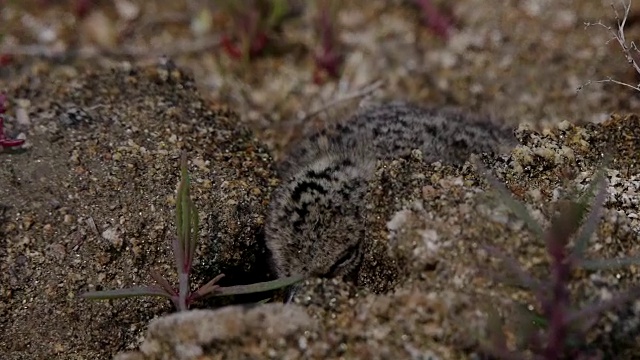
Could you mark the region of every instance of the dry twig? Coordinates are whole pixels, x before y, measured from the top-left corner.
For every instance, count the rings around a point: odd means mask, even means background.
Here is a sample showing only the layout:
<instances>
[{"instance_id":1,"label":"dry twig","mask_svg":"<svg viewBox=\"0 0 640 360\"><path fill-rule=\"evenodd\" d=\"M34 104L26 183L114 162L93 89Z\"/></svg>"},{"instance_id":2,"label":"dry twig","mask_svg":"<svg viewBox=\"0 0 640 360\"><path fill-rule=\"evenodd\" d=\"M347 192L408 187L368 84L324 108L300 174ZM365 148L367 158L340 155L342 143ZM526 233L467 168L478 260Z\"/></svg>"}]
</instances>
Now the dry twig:
<instances>
[{"instance_id":1,"label":"dry twig","mask_svg":"<svg viewBox=\"0 0 640 360\"><path fill-rule=\"evenodd\" d=\"M311 111L305 114L299 118L299 121L303 122L325 111L342 103L367 96L382 86L385 83L381 80L379 80L363 88L339 98L333 100L325 104L319 108Z\"/></svg>"},{"instance_id":2,"label":"dry twig","mask_svg":"<svg viewBox=\"0 0 640 360\"><path fill-rule=\"evenodd\" d=\"M633 55L640 56L640 51L633 40L628 45L624 32L624 28L630 12L631 4L631 0L627 4L622 0L620 0L624 10L624 14L621 18L618 11L613 3L610 4L614 12L617 25L616 30L611 26L605 24L600 20L595 23L585 22L585 28L592 26L601 26L614 35L607 43L607 44L615 39L621 47L627 61L640 76L640 66ZM578 87L577 91L593 83L613 83L627 87L640 92L640 84L635 86L609 77L606 79L586 82L583 86Z\"/></svg>"}]
</instances>

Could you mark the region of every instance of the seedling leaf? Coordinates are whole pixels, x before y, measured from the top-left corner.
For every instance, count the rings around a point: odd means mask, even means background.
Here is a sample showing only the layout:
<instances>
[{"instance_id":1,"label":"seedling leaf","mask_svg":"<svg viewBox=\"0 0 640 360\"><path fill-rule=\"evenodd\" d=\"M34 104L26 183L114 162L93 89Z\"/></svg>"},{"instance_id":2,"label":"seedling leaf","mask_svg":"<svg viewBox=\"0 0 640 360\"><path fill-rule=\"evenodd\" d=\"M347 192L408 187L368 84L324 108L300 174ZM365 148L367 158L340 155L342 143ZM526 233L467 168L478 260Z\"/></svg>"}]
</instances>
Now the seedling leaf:
<instances>
[{"instance_id":1,"label":"seedling leaf","mask_svg":"<svg viewBox=\"0 0 640 360\"><path fill-rule=\"evenodd\" d=\"M605 259L580 260L577 264L581 267L588 270L610 270L625 267L632 265L640 265L640 257L621 257L623 258Z\"/></svg>"},{"instance_id":2,"label":"seedling leaf","mask_svg":"<svg viewBox=\"0 0 640 360\"><path fill-rule=\"evenodd\" d=\"M172 295L177 295L175 291L168 281L162 276L155 271L151 269L150 274L151 276L166 293Z\"/></svg>"},{"instance_id":3,"label":"seedling leaf","mask_svg":"<svg viewBox=\"0 0 640 360\"><path fill-rule=\"evenodd\" d=\"M491 186L493 188L498 192L500 200L520 219L525 222L525 225L539 238L543 238L544 231L541 226L531 215L524 204L514 198L511 192L507 189L505 185L494 176L478 161L477 166L483 172L485 177Z\"/></svg>"},{"instance_id":4,"label":"seedling leaf","mask_svg":"<svg viewBox=\"0 0 640 360\"><path fill-rule=\"evenodd\" d=\"M582 228L577 237L572 252L572 256L577 260L582 258L587 247L589 241L591 237L596 230L599 222L603 206L607 195L606 186L607 182L604 176L603 171L599 171L580 201L581 204L586 204L594 192L596 192L590 211L583 223Z\"/></svg>"},{"instance_id":5,"label":"seedling leaf","mask_svg":"<svg viewBox=\"0 0 640 360\"><path fill-rule=\"evenodd\" d=\"M194 301L202 298L212 293L221 287L218 285L216 285L218 281L224 277L226 275L222 274L220 274L204 285L199 288L196 292L191 295L191 300Z\"/></svg>"},{"instance_id":6,"label":"seedling leaf","mask_svg":"<svg viewBox=\"0 0 640 360\"><path fill-rule=\"evenodd\" d=\"M204 297L214 296L216 297L256 293L274 290L286 287L302 281L305 278L301 275L295 275L290 277L280 278L275 280L245 285L241 285L226 287L221 287L217 289L213 293Z\"/></svg>"},{"instance_id":7,"label":"seedling leaf","mask_svg":"<svg viewBox=\"0 0 640 360\"><path fill-rule=\"evenodd\" d=\"M171 295L159 286L138 286L129 288L86 292L80 295L82 298L89 299L100 300L124 298L132 297L149 296L163 297L171 299Z\"/></svg>"},{"instance_id":8,"label":"seedling leaf","mask_svg":"<svg viewBox=\"0 0 640 360\"><path fill-rule=\"evenodd\" d=\"M511 275L516 277L516 285L525 288L532 290L536 292L540 291L540 285L539 281L530 275L526 272L524 270L516 260L510 257L498 248L491 246L484 246L483 248L492 256L499 259L507 268Z\"/></svg>"},{"instance_id":9,"label":"seedling leaf","mask_svg":"<svg viewBox=\"0 0 640 360\"><path fill-rule=\"evenodd\" d=\"M636 286L626 291L620 292L612 296L610 300L592 304L584 307L580 310L574 311L568 316L567 321L571 323L592 319L603 312L610 310L623 305L631 300L640 296L640 286Z\"/></svg>"}]
</instances>

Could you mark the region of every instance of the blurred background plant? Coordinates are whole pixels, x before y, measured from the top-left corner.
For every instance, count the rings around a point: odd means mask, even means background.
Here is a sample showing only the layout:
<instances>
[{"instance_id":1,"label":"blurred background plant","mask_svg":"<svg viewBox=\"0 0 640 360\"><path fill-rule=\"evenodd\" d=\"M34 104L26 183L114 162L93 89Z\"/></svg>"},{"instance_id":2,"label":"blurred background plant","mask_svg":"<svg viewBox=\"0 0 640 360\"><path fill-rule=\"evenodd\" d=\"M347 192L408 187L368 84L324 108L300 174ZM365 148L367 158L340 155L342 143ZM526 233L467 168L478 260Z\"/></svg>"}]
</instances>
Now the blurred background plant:
<instances>
[{"instance_id":1,"label":"blurred background plant","mask_svg":"<svg viewBox=\"0 0 640 360\"><path fill-rule=\"evenodd\" d=\"M294 3L288 0L248 0L244 1L226 0L213 1L219 10L225 13L230 19L230 27L222 36L222 44L226 53L233 58L243 60L245 64L252 58L263 54L269 43L281 29L282 23L289 17L298 13L299 9Z\"/></svg>"},{"instance_id":2,"label":"blurred background plant","mask_svg":"<svg viewBox=\"0 0 640 360\"><path fill-rule=\"evenodd\" d=\"M311 18L309 26L313 28L315 46L311 46L307 49L315 64L313 79L317 84L339 77L347 49L341 44L340 37L339 13L344 6L339 0L319 0L310 2L298 0L218 0L186 1L186 8L176 7L176 12L159 15L140 21L144 10L142 4L133 0L115 0L109 5L100 1L80 0L55 1L51 0L32 0L12 3L18 8L27 9L37 7L45 11L57 8L70 15L63 23L55 26L41 22L26 11L21 19L27 35L31 34L39 43L0 54L0 65L11 61L15 55L33 55L65 59L93 57L99 56L132 59L157 57L162 55L173 56L185 53L215 50L219 46L231 59L240 60L244 71L251 60L269 53L269 49L274 47L285 48L291 40L283 30L283 26L288 20ZM172 24L188 22L194 38L214 36L215 40L194 42L189 44L144 49L118 45L130 35L137 32L136 27L172 26ZM429 0L414 0L403 2L416 7L425 24L435 35L447 39L451 29L451 19ZM70 44L57 41L67 32L90 41L94 47L76 48L86 40ZM60 25L71 26L67 29L61 28Z\"/></svg>"},{"instance_id":3,"label":"blurred background plant","mask_svg":"<svg viewBox=\"0 0 640 360\"><path fill-rule=\"evenodd\" d=\"M315 31L319 43L315 50L314 56L316 67L314 74L314 81L319 84L326 81L327 77L335 79L339 77L344 59L344 54L340 44L337 20L340 5L338 0L316 0Z\"/></svg>"}]
</instances>

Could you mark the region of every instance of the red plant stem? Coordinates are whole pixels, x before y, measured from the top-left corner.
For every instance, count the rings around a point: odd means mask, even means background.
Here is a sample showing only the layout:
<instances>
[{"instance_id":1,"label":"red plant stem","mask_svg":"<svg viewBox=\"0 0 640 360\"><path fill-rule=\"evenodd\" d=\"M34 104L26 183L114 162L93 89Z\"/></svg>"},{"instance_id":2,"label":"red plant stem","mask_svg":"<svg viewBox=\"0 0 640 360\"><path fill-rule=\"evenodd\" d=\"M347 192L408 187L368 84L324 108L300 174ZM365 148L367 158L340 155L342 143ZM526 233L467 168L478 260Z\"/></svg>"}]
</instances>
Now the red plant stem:
<instances>
[{"instance_id":1,"label":"red plant stem","mask_svg":"<svg viewBox=\"0 0 640 360\"><path fill-rule=\"evenodd\" d=\"M5 66L9 64L13 61L13 55L9 54L0 54L0 66Z\"/></svg>"},{"instance_id":2,"label":"red plant stem","mask_svg":"<svg viewBox=\"0 0 640 360\"><path fill-rule=\"evenodd\" d=\"M566 253L565 241L561 239L562 230L552 228L548 235L547 244L548 252L551 258L550 270L552 277L552 293L544 305L545 314L549 322L547 342L544 352L544 359L549 360L555 360L560 358L565 343L567 332L567 320L569 309L570 294L567 285L569 283L572 264Z\"/></svg>"},{"instance_id":3,"label":"red plant stem","mask_svg":"<svg viewBox=\"0 0 640 360\"><path fill-rule=\"evenodd\" d=\"M233 43L230 37L226 35L223 35L221 41L223 48L227 54L231 57L235 59L241 59L242 57L242 53L240 49L234 44Z\"/></svg>"},{"instance_id":4,"label":"red plant stem","mask_svg":"<svg viewBox=\"0 0 640 360\"><path fill-rule=\"evenodd\" d=\"M224 35L221 41L223 48L229 56L235 59L242 59L246 56L250 59L261 54L267 46L269 39L268 34L260 28L261 14L256 5L248 2L245 10L234 17L235 36L229 35Z\"/></svg>"},{"instance_id":5,"label":"red plant stem","mask_svg":"<svg viewBox=\"0 0 640 360\"><path fill-rule=\"evenodd\" d=\"M338 39L335 21L335 16L334 9L336 5L333 0L326 0L319 3L318 8L319 13L317 19L316 30L320 37L320 46L314 55L316 64L316 69L314 73L314 82L318 84L324 82L323 75L327 75L333 78L338 78L340 73L344 58L339 49Z\"/></svg>"},{"instance_id":6,"label":"red plant stem","mask_svg":"<svg viewBox=\"0 0 640 360\"><path fill-rule=\"evenodd\" d=\"M331 14L331 6L332 8L331 0L327 0L322 2L320 14L319 19L319 25L321 36L321 43L323 49L329 49L334 47L335 43L335 39L334 28L332 23Z\"/></svg>"},{"instance_id":7,"label":"red plant stem","mask_svg":"<svg viewBox=\"0 0 640 360\"><path fill-rule=\"evenodd\" d=\"M179 276L178 307L178 311L183 311L188 310L188 304L187 300L190 294L189 273L180 272L178 275Z\"/></svg>"},{"instance_id":8,"label":"red plant stem","mask_svg":"<svg viewBox=\"0 0 640 360\"><path fill-rule=\"evenodd\" d=\"M261 54L267 45L269 39L265 33L259 32L250 40L249 57L253 58ZM228 35L223 35L221 39L221 43L226 53L231 57L235 59L242 59L244 55L243 51L238 47Z\"/></svg>"}]
</instances>

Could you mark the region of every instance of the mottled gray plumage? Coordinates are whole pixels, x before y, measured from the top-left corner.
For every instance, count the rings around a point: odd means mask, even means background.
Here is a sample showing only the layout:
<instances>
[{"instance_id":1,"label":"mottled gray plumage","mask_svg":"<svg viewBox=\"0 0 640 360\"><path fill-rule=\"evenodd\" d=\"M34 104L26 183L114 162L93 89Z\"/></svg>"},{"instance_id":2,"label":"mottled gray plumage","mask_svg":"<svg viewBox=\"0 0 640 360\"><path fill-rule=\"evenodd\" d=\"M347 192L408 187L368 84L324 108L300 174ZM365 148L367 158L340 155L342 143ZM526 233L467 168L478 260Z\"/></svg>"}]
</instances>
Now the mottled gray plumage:
<instances>
[{"instance_id":1,"label":"mottled gray plumage","mask_svg":"<svg viewBox=\"0 0 640 360\"><path fill-rule=\"evenodd\" d=\"M496 153L515 144L513 131L489 119L451 109L424 108L404 102L392 102L363 109L346 121L335 124L312 135L294 146L279 167L283 182L273 195L266 227L267 246L271 251L276 272L280 277L299 273L308 275L337 276L347 275L357 268L361 260L365 229L367 184L373 173L376 160L407 156L415 149L420 149L425 162L439 161L452 164L461 164L473 153Z\"/></svg>"}]
</instances>

